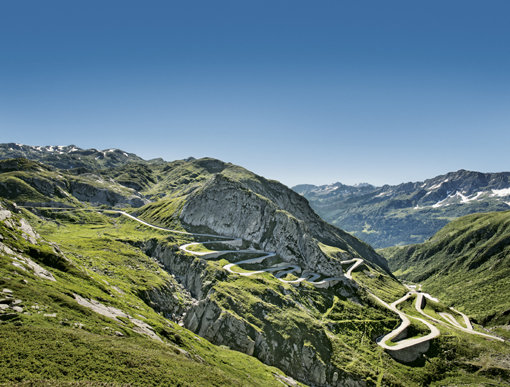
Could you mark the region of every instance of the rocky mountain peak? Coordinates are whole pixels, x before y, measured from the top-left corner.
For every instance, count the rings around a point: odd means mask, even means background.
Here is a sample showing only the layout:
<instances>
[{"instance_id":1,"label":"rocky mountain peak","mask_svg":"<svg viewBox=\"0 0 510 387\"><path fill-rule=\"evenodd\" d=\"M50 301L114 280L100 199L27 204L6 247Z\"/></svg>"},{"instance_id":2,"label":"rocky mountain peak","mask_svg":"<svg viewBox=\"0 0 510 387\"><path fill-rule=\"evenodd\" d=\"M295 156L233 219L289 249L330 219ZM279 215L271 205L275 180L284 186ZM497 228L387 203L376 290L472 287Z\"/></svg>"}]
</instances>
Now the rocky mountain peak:
<instances>
[{"instance_id":1,"label":"rocky mountain peak","mask_svg":"<svg viewBox=\"0 0 510 387\"><path fill-rule=\"evenodd\" d=\"M381 187L366 186L362 187L348 186L337 188L337 183L318 187L306 185L297 186L293 189L307 198L322 218L350 232L377 247L423 242L446 224L447 220L475 212L507 210L510 206L510 172L486 173L461 169L419 182L409 182L396 185L385 185Z\"/></svg>"},{"instance_id":2,"label":"rocky mountain peak","mask_svg":"<svg viewBox=\"0 0 510 387\"><path fill-rule=\"evenodd\" d=\"M223 173L218 173L199 189L190 194L180 214L181 221L192 226L205 226L217 233L243 239L257 244L267 251L274 251L287 261L297 263L304 268L328 275L342 275L342 266L333 261L321 251L319 242L345 251L345 258L363 257L387 270L387 265L384 259L377 255L371 248L354 237L326 223L315 214L306 200L280 183L273 182L255 175L248 178L237 180Z\"/></svg>"}]
</instances>

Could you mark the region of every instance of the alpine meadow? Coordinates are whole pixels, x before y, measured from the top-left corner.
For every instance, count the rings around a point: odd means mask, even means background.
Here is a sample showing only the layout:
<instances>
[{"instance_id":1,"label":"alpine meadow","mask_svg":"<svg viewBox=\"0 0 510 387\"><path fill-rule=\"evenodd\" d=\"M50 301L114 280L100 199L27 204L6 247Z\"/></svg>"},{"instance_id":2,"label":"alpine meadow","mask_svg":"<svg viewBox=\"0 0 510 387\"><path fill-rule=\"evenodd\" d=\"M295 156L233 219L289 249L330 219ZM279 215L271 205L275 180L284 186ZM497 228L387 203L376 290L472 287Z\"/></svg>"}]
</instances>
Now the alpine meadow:
<instances>
[{"instance_id":1,"label":"alpine meadow","mask_svg":"<svg viewBox=\"0 0 510 387\"><path fill-rule=\"evenodd\" d=\"M342 0L177 1L173 0L47 1L26 0L0 3L0 385L21 387L228 386L393 387L510 386L510 49L509 0L350 1Z\"/></svg>"}]
</instances>

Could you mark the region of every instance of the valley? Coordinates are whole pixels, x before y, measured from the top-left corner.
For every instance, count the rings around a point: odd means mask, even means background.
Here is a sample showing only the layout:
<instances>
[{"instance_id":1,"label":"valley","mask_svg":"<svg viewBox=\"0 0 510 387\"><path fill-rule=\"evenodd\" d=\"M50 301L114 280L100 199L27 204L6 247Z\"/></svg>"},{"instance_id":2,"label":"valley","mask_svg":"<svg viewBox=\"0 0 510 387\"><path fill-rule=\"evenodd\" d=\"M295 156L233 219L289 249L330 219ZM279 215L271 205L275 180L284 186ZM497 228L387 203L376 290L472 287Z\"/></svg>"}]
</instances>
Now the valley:
<instances>
[{"instance_id":1,"label":"valley","mask_svg":"<svg viewBox=\"0 0 510 387\"><path fill-rule=\"evenodd\" d=\"M506 363L510 350L503 320L486 320L488 327L462 303L453 305L450 293L435 291L429 278L416 276L417 263L406 266L408 250L401 248L374 251L368 244L318 218L305 199L278 182L265 179L237 166L210 158L181 160L175 162L114 159L104 168L107 158L127 152L91 151L87 166L74 169L74 155L66 165L67 152L89 154L75 147L59 148L59 167L28 159L0 159L0 220L1 288L5 289L0 314L0 341L9 349L2 361L0 382L37 381L48 383L89 381L139 384L230 385L399 386L505 383L510 373ZM506 266L503 252L490 265ZM17 336L26 338L23 346L10 346ZM88 357L81 356L87 346L94 349ZM98 152L106 159L94 167ZM140 369L150 375L139 382ZM25 153L36 157L43 148ZM62 344L59 352L48 340ZM64 359L79 359L75 367ZM497 225L504 241L505 230ZM43 359L37 351L45 347ZM501 302L491 308L501 310ZM52 160L46 153L40 159ZM124 360L131 353L131 362Z\"/></svg>"},{"instance_id":2,"label":"valley","mask_svg":"<svg viewBox=\"0 0 510 387\"><path fill-rule=\"evenodd\" d=\"M25 1L1 3L0 140L0 387L510 387L510 172L509 167L510 1L324 1Z\"/></svg>"}]
</instances>

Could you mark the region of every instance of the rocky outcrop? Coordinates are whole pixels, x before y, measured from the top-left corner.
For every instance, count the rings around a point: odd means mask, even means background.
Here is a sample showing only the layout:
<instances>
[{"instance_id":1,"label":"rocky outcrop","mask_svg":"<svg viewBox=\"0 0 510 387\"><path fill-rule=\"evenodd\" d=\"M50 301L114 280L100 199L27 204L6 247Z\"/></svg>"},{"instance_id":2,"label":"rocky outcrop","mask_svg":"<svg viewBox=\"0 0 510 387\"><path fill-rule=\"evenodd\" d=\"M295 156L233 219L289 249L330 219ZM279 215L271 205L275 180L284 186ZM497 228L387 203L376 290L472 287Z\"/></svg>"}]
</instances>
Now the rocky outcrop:
<instances>
[{"instance_id":1,"label":"rocky outcrop","mask_svg":"<svg viewBox=\"0 0 510 387\"><path fill-rule=\"evenodd\" d=\"M355 379L333 366L330 361L330 356L332 352L331 344L325 333L318 335L311 336L305 327L299 330L294 331L290 337L284 337L276 331L267 326L261 329L250 324L243 319L230 312L223 310L213 301L207 298L201 301L188 312L184 321L184 326L212 342L219 345L225 345L233 349L256 357L265 363L279 368L296 379L308 384L318 386L362 386L366 384L362 381Z\"/></svg>"},{"instance_id":2,"label":"rocky outcrop","mask_svg":"<svg viewBox=\"0 0 510 387\"><path fill-rule=\"evenodd\" d=\"M70 193L79 200L89 202L95 204L103 204L111 206L122 206L141 207L149 201L133 193L131 194L120 192L104 187L99 187L83 182L75 181L71 181L69 189Z\"/></svg>"},{"instance_id":3,"label":"rocky outcrop","mask_svg":"<svg viewBox=\"0 0 510 387\"><path fill-rule=\"evenodd\" d=\"M63 171L55 170L42 164L24 159L13 159L11 160L0 160L0 174L6 173L0 182L0 196L14 200L20 204L42 206L48 204L52 207L59 206L80 205L79 201L83 201L98 205L141 207L150 201L133 189L123 186L111 179L105 179L98 175L91 173L83 174L78 177Z\"/></svg>"},{"instance_id":4,"label":"rocky outcrop","mask_svg":"<svg viewBox=\"0 0 510 387\"><path fill-rule=\"evenodd\" d=\"M386 269L386 261L373 251L370 247L353 237L323 222L308 206L305 199L283 186L280 187L280 195L276 194L277 187L261 189L262 185L253 184L250 188L219 173L201 188L190 195L180 214L181 221L193 226L205 226L219 234L242 238L260 245L265 251L274 251L287 261L296 263L302 267L329 276L338 276L343 274L341 264L327 257L319 248L318 241L345 250L345 258L362 257ZM262 194L268 195L272 200Z\"/></svg>"},{"instance_id":5,"label":"rocky outcrop","mask_svg":"<svg viewBox=\"0 0 510 387\"><path fill-rule=\"evenodd\" d=\"M193 299L187 290L183 286L176 282L167 282L162 286L154 287L140 291L139 295L142 300L156 311L172 321L181 321L187 310L189 310L193 303Z\"/></svg>"},{"instance_id":6,"label":"rocky outcrop","mask_svg":"<svg viewBox=\"0 0 510 387\"><path fill-rule=\"evenodd\" d=\"M171 315L185 327L215 344L227 346L233 349L256 357L266 364L276 366L292 377L310 385L321 386L364 386L364 381L352 377L331 364L332 345L325 331L321 330L312 332L306 324L293 331L292 335L284 335L270 322L262 318L259 325L252 323L246 315L245 305L232 298L228 309L223 308L216 295L217 291L216 286L221 286L221 281L228 281L226 272L218 270L211 270L205 261L182 253L175 245L162 243L155 240L150 240L140 247L149 255L160 261L185 290L186 300L183 304L176 301L176 289L163 292L152 293L151 300L165 315ZM291 301L268 289L266 297L261 304L266 305L286 305ZM273 311L257 304L257 311L249 311L268 317Z\"/></svg>"},{"instance_id":7,"label":"rocky outcrop","mask_svg":"<svg viewBox=\"0 0 510 387\"><path fill-rule=\"evenodd\" d=\"M190 299L200 300L206 297L214 282L218 280L225 280L227 275L225 272L216 272L212 273L207 271L207 263L201 259L180 253L177 246L169 244L163 244L154 239L146 242L141 248L150 256L155 258L164 265L165 269L174 276L178 282L189 294Z\"/></svg>"}]
</instances>

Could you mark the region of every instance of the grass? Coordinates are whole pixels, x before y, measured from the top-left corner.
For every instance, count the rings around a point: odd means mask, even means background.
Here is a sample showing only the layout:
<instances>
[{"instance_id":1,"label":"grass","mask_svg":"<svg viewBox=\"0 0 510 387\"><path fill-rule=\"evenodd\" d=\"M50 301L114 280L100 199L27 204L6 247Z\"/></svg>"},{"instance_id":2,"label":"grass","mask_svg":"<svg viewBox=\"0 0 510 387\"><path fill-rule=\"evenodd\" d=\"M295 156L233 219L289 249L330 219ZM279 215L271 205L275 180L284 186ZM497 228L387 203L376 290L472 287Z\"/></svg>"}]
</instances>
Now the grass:
<instances>
[{"instance_id":1,"label":"grass","mask_svg":"<svg viewBox=\"0 0 510 387\"><path fill-rule=\"evenodd\" d=\"M111 218L92 212L82 212L92 222L86 225L70 222L66 215L59 212L58 219L42 221L33 216L28 216L44 237L57 241L65 257L43 241L34 246L20 237L16 230L2 228L2 243L7 244L48 268L56 278L56 282L44 280L11 264L12 260L7 254L0 257L0 287L12 290L14 298L22 300L21 306L24 312L0 323L0 383L68 381L107 382L137 385L280 385L274 374L282 374L279 370L264 365L254 358L213 345L158 314L140 298L140 291L157 288L170 289L175 280L152 259L141 252L133 243L155 237L167 242L169 237L154 230L150 231L122 218ZM103 304L114 307L150 325L163 342L155 341L134 331L129 319L110 319L78 304L72 294L99 301ZM42 259L44 251L53 254L52 266Z\"/></svg>"},{"instance_id":2,"label":"grass","mask_svg":"<svg viewBox=\"0 0 510 387\"><path fill-rule=\"evenodd\" d=\"M18 249L51 271L58 281L51 283L13 266L9 257L1 256L1 287L11 288L26 312L1 324L2 358L0 382L13 383L15 374L22 374L22 381L57 380L97 380L103 372L106 380L114 380L115 374L122 383L140 384L140 369L150 375L146 383L205 385L270 385L278 383L274 376L277 370L263 365L255 359L210 343L167 319L143 296L154 290L184 308L189 299L174 277L164 270L159 262L143 253L148 242L168 252L185 267L199 266L200 270L194 279L201 283L208 302L218 305L220 321L234 322L238 328L231 337L224 337L221 343L236 348L240 332L255 341L259 335L267 341L266 360L299 375L303 370L302 354L310 351L320 364L329 365L369 384L392 385L428 385L444 378L461 380L469 370L477 373L471 380L497 381L500 373L506 375L496 356L509 356L507 346L463 334L451 329L434 342L423 363L407 365L397 363L374 342L376 338L389 332L399 324L397 316L373 302L365 290L369 290L388 302L394 301L406 292L398 281L369 264L353 274L361 289L341 283L329 289L318 289L304 282L297 286L282 283L269 272L247 277L226 273L222 266L236 257L223 256L217 260L204 262L179 251L178 246L188 242L209 240L155 230L123 217L107 216L91 211L61 211L41 210L41 218L25 214L45 238L58 244L62 252L54 252L51 245L43 243L33 247L20 236L3 228L4 242ZM278 194L277 183L265 181L243 169L213 159L202 159L191 162L159 163L149 170L132 166L108 175L127 186L138 184L144 193L161 200L136 212L150 222L181 229L179 216L187 197L208 182L217 172L230 181L241 182L240 189L260 188L266 201ZM110 319L79 305L74 298L74 294L117 308L151 326L162 342L155 341L135 332L131 318ZM346 249L371 254L368 246L344 236ZM341 259L347 250L323 244L320 249L332 259ZM66 363L68 357L82 359L75 367ZM12 344L20 337L27 341L18 347ZM293 219L288 209L277 213ZM69 367L67 376L59 362ZM15 369L9 359L18 359ZM121 192L132 192L123 187Z\"/></svg>"},{"instance_id":3,"label":"grass","mask_svg":"<svg viewBox=\"0 0 510 387\"><path fill-rule=\"evenodd\" d=\"M422 244L384 251L395 274L404 279L422 283L423 289L474 318L477 322L496 325L510 323L510 297L510 284L507 279L510 275L510 211L502 212L470 215L456 220L438 232L433 238Z\"/></svg>"},{"instance_id":4,"label":"grass","mask_svg":"<svg viewBox=\"0 0 510 387\"><path fill-rule=\"evenodd\" d=\"M187 247L188 250L193 251L199 252L212 253L217 251L215 250L213 250L207 247L203 244L198 244L194 245L191 245Z\"/></svg>"},{"instance_id":5,"label":"grass","mask_svg":"<svg viewBox=\"0 0 510 387\"><path fill-rule=\"evenodd\" d=\"M390 303L402 297L408 290L399 282L382 271L376 270L370 266L366 265L359 270L355 270L352 274L354 280L373 293L384 301Z\"/></svg>"},{"instance_id":6,"label":"grass","mask_svg":"<svg viewBox=\"0 0 510 387\"><path fill-rule=\"evenodd\" d=\"M318 244L321 251L329 257L336 260L341 259L342 259L347 252L341 248L327 245L320 242Z\"/></svg>"},{"instance_id":7,"label":"grass","mask_svg":"<svg viewBox=\"0 0 510 387\"><path fill-rule=\"evenodd\" d=\"M83 330L63 327L10 326L5 324L0 326L0 346L4 348L0 362L0 381L11 383L29 381L36 383L55 381L62 383L68 382L107 383L137 385L143 386L152 385L212 386L235 385L239 386L250 385L255 386L280 385L272 375L271 370L260 372L265 367L252 358L238 353L230 356L225 356L229 351L216 348L203 340L197 347L208 355L205 361L200 362L171 346L137 337L120 338L87 332ZM10 344L17 342L15 346Z\"/></svg>"}]
</instances>

